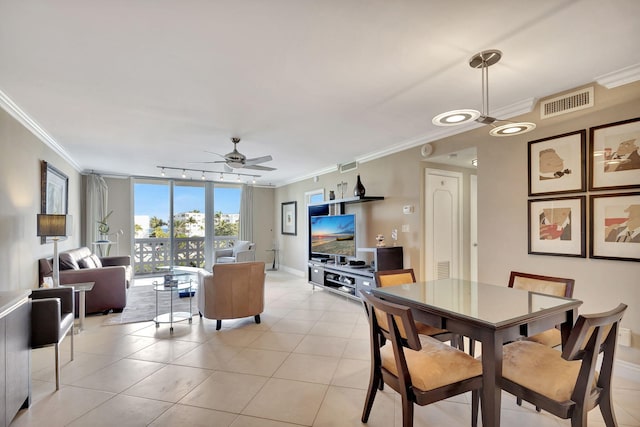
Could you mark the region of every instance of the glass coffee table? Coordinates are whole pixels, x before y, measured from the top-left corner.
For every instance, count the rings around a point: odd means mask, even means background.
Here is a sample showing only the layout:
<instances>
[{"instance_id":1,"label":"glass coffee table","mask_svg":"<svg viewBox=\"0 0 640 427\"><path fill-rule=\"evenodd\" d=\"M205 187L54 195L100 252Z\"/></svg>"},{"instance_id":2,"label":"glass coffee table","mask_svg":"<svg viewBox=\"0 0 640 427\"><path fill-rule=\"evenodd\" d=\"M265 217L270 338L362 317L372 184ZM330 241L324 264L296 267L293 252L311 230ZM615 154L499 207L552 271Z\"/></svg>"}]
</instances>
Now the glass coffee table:
<instances>
[{"instance_id":1,"label":"glass coffee table","mask_svg":"<svg viewBox=\"0 0 640 427\"><path fill-rule=\"evenodd\" d=\"M171 334L173 331L173 323L188 320L189 323L192 323L192 301L193 287L191 278L189 273L171 270L165 273L164 283L153 282L154 290L156 294L156 315L153 319L158 329L161 323L169 323ZM174 299L177 294L186 295L189 299L189 312L174 311ZM167 294L169 299L169 312L161 314L159 313L160 305L160 298L166 299Z\"/></svg>"}]
</instances>

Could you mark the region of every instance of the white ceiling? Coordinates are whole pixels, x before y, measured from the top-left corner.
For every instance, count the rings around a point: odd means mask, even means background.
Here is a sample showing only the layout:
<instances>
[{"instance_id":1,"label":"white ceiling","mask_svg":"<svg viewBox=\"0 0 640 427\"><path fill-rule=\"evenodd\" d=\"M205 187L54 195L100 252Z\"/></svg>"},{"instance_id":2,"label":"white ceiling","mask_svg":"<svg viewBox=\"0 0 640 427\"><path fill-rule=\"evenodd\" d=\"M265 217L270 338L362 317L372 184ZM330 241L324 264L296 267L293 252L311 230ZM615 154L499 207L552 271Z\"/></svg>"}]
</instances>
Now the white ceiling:
<instances>
[{"instance_id":1,"label":"white ceiling","mask_svg":"<svg viewBox=\"0 0 640 427\"><path fill-rule=\"evenodd\" d=\"M159 177L158 165L222 171L221 166L193 162L220 160L208 151L224 154L232 150L231 136L243 138L237 149L251 158L272 154L274 160L263 165L279 168L272 172L259 172L258 183L279 185L334 169L338 163L361 161L440 138L452 130L431 125L433 115L456 108L481 108L481 72L468 66L470 56L485 49L501 49L504 58L489 70L491 114L505 118L531 110L537 99L591 82L625 69L636 80L640 67L640 0L513 0L509 1L357 0L180 0L55 0L0 0L0 104L26 123L30 121L82 171Z\"/></svg>"}]
</instances>

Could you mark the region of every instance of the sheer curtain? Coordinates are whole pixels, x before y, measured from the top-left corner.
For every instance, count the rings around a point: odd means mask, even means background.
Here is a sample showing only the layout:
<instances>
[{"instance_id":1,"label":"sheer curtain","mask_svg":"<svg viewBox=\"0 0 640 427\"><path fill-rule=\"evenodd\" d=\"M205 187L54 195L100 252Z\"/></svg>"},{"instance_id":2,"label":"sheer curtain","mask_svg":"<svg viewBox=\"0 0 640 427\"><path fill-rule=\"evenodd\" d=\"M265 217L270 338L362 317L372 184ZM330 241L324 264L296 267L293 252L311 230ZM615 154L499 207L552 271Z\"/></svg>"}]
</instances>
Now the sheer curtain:
<instances>
[{"instance_id":1,"label":"sheer curtain","mask_svg":"<svg viewBox=\"0 0 640 427\"><path fill-rule=\"evenodd\" d=\"M86 219L86 245L91 248L91 243L98 239L98 221L104 218L107 213L108 191L108 187L103 177L96 174L89 174L87 178Z\"/></svg>"},{"instance_id":2,"label":"sheer curtain","mask_svg":"<svg viewBox=\"0 0 640 427\"><path fill-rule=\"evenodd\" d=\"M243 183L240 206L240 220L239 239L253 242L253 187Z\"/></svg>"}]
</instances>

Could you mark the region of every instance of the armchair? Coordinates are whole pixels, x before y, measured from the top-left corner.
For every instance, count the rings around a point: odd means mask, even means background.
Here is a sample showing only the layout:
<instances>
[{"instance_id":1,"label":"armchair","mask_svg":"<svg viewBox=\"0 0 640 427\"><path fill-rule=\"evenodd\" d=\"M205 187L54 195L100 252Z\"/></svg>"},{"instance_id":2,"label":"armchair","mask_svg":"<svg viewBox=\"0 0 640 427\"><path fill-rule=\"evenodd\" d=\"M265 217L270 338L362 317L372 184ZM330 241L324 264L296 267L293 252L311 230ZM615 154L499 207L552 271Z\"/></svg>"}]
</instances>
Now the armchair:
<instances>
[{"instance_id":1,"label":"armchair","mask_svg":"<svg viewBox=\"0 0 640 427\"><path fill-rule=\"evenodd\" d=\"M72 287L63 287L33 289L31 295L32 302L31 321L31 348L38 348L55 345L55 367L56 391L60 389L60 367L59 346L66 335L70 336L71 361L74 359L73 333L74 329L74 291Z\"/></svg>"},{"instance_id":2,"label":"armchair","mask_svg":"<svg viewBox=\"0 0 640 427\"><path fill-rule=\"evenodd\" d=\"M237 240L232 248L219 249L214 252L215 264L224 263L250 262L255 261L255 243L247 241Z\"/></svg>"},{"instance_id":3,"label":"armchair","mask_svg":"<svg viewBox=\"0 0 640 427\"><path fill-rule=\"evenodd\" d=\"M260 323L260 315L264 308L265 262L244 262L243 263L223 264L214 265L212 273L199 271L198 306L200 316L211 319L217 319L216 329L220 330L222 319L231 319L254 316L256 323Z\"/></svg>"}]
</instances>

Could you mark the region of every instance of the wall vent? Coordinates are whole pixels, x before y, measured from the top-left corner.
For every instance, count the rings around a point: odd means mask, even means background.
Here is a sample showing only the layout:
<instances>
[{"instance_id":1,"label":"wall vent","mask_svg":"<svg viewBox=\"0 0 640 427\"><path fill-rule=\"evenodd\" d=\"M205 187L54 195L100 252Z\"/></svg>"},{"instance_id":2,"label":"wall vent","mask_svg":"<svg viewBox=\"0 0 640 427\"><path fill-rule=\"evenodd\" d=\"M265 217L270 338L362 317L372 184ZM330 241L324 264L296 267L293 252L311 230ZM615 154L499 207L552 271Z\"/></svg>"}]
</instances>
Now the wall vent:
<instances>
[{"instance_id":1,"label":"wall vent","mask_svg":"<svg viewBox=\"0 0 640 427\"><path fill-rule=\"evenodd\" d=\"M341 173L344 173L357 169L357 163L358 162L354 161L349 163L339 165L339 169Z\"/></svg>"},{"instance_id":2,"label":"wall vent","mask_svg":"<svg viewBox=\"0 0 640 427\"><path fill-rule=\"evenodd\" d=\"M593 107L594 103L594 86L583 89L557 97L541 101L541 105L540 109L541 115L541 119L544 119L572 112L588 108Z\"/></svg>"},{"instance_id":3,"label":"wall vent","mask_svg":"<svg viewBox=\"0 0 640 427\"><path fill-rule=\"evenodd\" d=\"M443 279L450 278L450 262L448 261L441 261L437 263L437 279Z\"/></svg>"}]
</instances>

